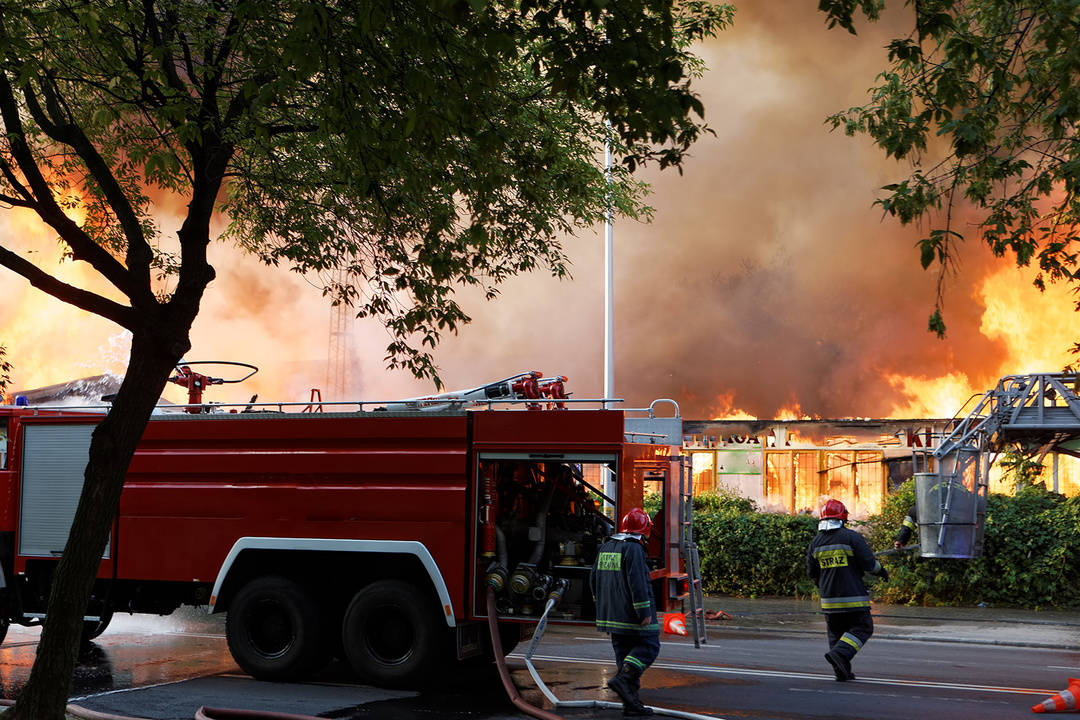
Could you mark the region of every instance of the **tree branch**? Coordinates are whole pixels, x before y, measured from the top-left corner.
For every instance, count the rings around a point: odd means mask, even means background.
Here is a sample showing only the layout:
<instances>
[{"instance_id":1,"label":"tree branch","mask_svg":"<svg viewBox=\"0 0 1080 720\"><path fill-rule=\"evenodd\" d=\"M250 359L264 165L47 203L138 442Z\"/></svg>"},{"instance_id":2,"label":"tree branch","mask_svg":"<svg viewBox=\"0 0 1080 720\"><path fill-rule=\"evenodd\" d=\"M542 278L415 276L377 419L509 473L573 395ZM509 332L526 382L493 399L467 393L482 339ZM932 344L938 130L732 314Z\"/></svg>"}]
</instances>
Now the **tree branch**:
<instances>
[{"instance_id":1,"label":"tree branch","mask_svg":"<svg viewBox=\"0 0 1080 720\"><path fill-rule=\"evenodd\" d=\"M119 221L128 244L126 256L127 273L134 288L138 288L141 297L129 296L133 302L146 302L153 299L149 270L153 255L138 217L128 198L107 163L80 127L71 121L62 99L52 79L46 76L39 80L51 117L46 116L29 81L22 89L29 110L32 116L49 137L74 149L104 193L107 203Z\"/></svg>"},{"instance_id":2,"label":"tree branch","mask_svg":"<svg viewBox=\"0 0 1080 720\"><path fill-rule=\"evenodd\" d=\"M0 264L27 279L32 286L66 303L108 319L129 330L135 331L135 313L133 309L93 293L62 282L10 250L0 246Z\"/></svg>"},{"instance_id":3,"label":"tree branch","mask_svg":"<svg viewBox=\"0 0 1080 720\"><path fill-rule=\"evenodd\" d=\"M41 172L26 139L18 106L6 71L0 71L0 117L3 121L12 155L28 184L36 202L34 209L43 220L57 231L61 237L71 248L75 259L86 261L118 289L130 298L138 295L126 268L103 248L96 243L64 213L55 200L51 188Z\"/></svg>"}]
</instances>

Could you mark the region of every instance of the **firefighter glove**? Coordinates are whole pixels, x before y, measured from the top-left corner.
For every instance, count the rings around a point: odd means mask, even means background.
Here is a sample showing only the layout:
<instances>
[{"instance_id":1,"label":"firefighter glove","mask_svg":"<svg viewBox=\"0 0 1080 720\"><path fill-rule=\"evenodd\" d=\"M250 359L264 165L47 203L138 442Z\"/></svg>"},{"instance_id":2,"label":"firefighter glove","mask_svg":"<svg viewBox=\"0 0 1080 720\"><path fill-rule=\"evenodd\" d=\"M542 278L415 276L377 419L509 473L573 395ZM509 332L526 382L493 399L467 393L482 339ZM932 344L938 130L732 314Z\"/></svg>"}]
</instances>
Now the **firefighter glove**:
<instances>
[{"instance_id":1,"label":"firefighter glove","mask_svg":"<svg viewBox=\"0 0 1080 720\"><path fill-rule=\"evenodd\" d=\"M887 582L889 579L889 574L886 568L883 565L878 573L878 574L883 582Z\"/></svg>"}]
</instances>

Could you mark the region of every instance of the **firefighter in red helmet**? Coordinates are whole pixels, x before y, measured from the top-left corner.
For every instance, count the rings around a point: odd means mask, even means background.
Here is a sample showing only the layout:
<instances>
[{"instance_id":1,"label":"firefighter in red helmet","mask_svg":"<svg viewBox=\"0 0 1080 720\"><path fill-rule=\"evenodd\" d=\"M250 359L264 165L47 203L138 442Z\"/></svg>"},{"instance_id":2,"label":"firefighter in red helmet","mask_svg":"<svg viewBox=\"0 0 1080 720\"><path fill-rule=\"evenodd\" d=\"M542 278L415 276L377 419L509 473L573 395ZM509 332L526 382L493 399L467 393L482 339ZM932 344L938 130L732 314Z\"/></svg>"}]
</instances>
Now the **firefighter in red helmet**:
<instances>
[{"instance_id":1,"label":"firefighter in red helmet","mask_svg":"<svg viewBox=\"0 0 1080 720\"><path fill-rule=\"evenodd\" d=\"M862 578L864 573L876 574L887 580L889 574L877 560L863 537L858 533L844 526L849 513L841 501L830 499L823 506L820 514L819 531L810 544L807 555L807 573L818 584L822 610L826 618L829 648L824 657L832 667L837 681L854 680L855 676L851 669L851 661L873 634L869 594Z\"/></svg>"},{"instance_id":2,"label":"firefighter in red helmet","mask_svg":"<svg viewBox=\"0 0 1080 720\"><path fill-rule=\"evenodd\" d=\"M618 532L600 546L590 577L590 584L596 605L596 627L611 636L618 672L606 685L622 699L624 716L652 715L653 711L642 703L638 694L641 675L653 662L660 652L659 629L645 550L652 524L650 518L641 508L633 508L623 516Z\"/></svg>"}]
</instances>

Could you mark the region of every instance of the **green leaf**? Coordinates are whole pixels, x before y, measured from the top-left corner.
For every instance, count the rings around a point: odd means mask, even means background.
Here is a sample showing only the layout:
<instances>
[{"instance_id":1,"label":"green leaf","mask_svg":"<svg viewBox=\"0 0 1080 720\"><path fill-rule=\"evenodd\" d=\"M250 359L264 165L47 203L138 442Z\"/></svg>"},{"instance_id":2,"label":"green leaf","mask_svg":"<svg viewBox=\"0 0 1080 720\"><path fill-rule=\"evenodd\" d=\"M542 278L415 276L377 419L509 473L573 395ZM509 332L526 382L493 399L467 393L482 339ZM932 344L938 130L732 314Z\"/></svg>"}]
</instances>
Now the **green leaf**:
<instances>
[{"instance_id":1,"label":"green leaf","mask_svg":"<svg viewBox=\"0 0 1080 720\"><path fill-rule=\"evenodd\" d=\"M940 308L936 308L929 317L928 322L928 330L942 339L945 337L946 332L946 328Z\"/></svg>"}]
</instances>

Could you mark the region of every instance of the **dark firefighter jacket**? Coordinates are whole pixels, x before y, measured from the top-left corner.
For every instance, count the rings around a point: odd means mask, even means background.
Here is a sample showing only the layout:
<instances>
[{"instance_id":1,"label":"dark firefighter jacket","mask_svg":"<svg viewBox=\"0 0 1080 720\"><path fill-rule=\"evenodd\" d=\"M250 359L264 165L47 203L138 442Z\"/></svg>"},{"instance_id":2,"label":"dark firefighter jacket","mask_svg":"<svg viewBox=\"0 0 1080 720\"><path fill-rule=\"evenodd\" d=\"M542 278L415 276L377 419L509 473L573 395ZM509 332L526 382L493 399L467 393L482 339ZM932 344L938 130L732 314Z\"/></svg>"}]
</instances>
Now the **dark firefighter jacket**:
<instances>
[{"instance_id":1,"label":"dark firefighter jacket","mask_svg":"<svg viewBox=\"0 0 1080 720\"><path fill-rule=\"evenodd\" d=\"M906 545L912 534L917 528L917 515L916 506L912 506L903 520L902 525L896 537L896 541L900 542L902 545Z\"/></svg>"},{"instance_id":2,"label":"dark firefighter jacket","mask_svg":"<svg viewBox=\"0 0 1080 720\"><path fill-rule=\"evenodd\" d=\"M809 545L807 557L807 570L810 577L817 583L821 598L822 611L826 613L847 612L870 608L870 597L862 578L863 573L879 573L882 568L862 536L851 529L842 527L832 530L825 530L818 533Z\"/></svg>"},{"instance_id":3,"label":"dark firefighter jacket","mask_svg":"<svg viewBox=\"0 0 1080 720\"><path fill-rule=\"evenodd\" d=\"M659 629L645 552L640 542L625 534L620 533L612 537L600 546L590 577L590 585L596 605L596 625L598 629L608 633L619 633L643 635L658 633ZM648 618L648 623L642 624Z\"/></svg>"}]
</instances>

